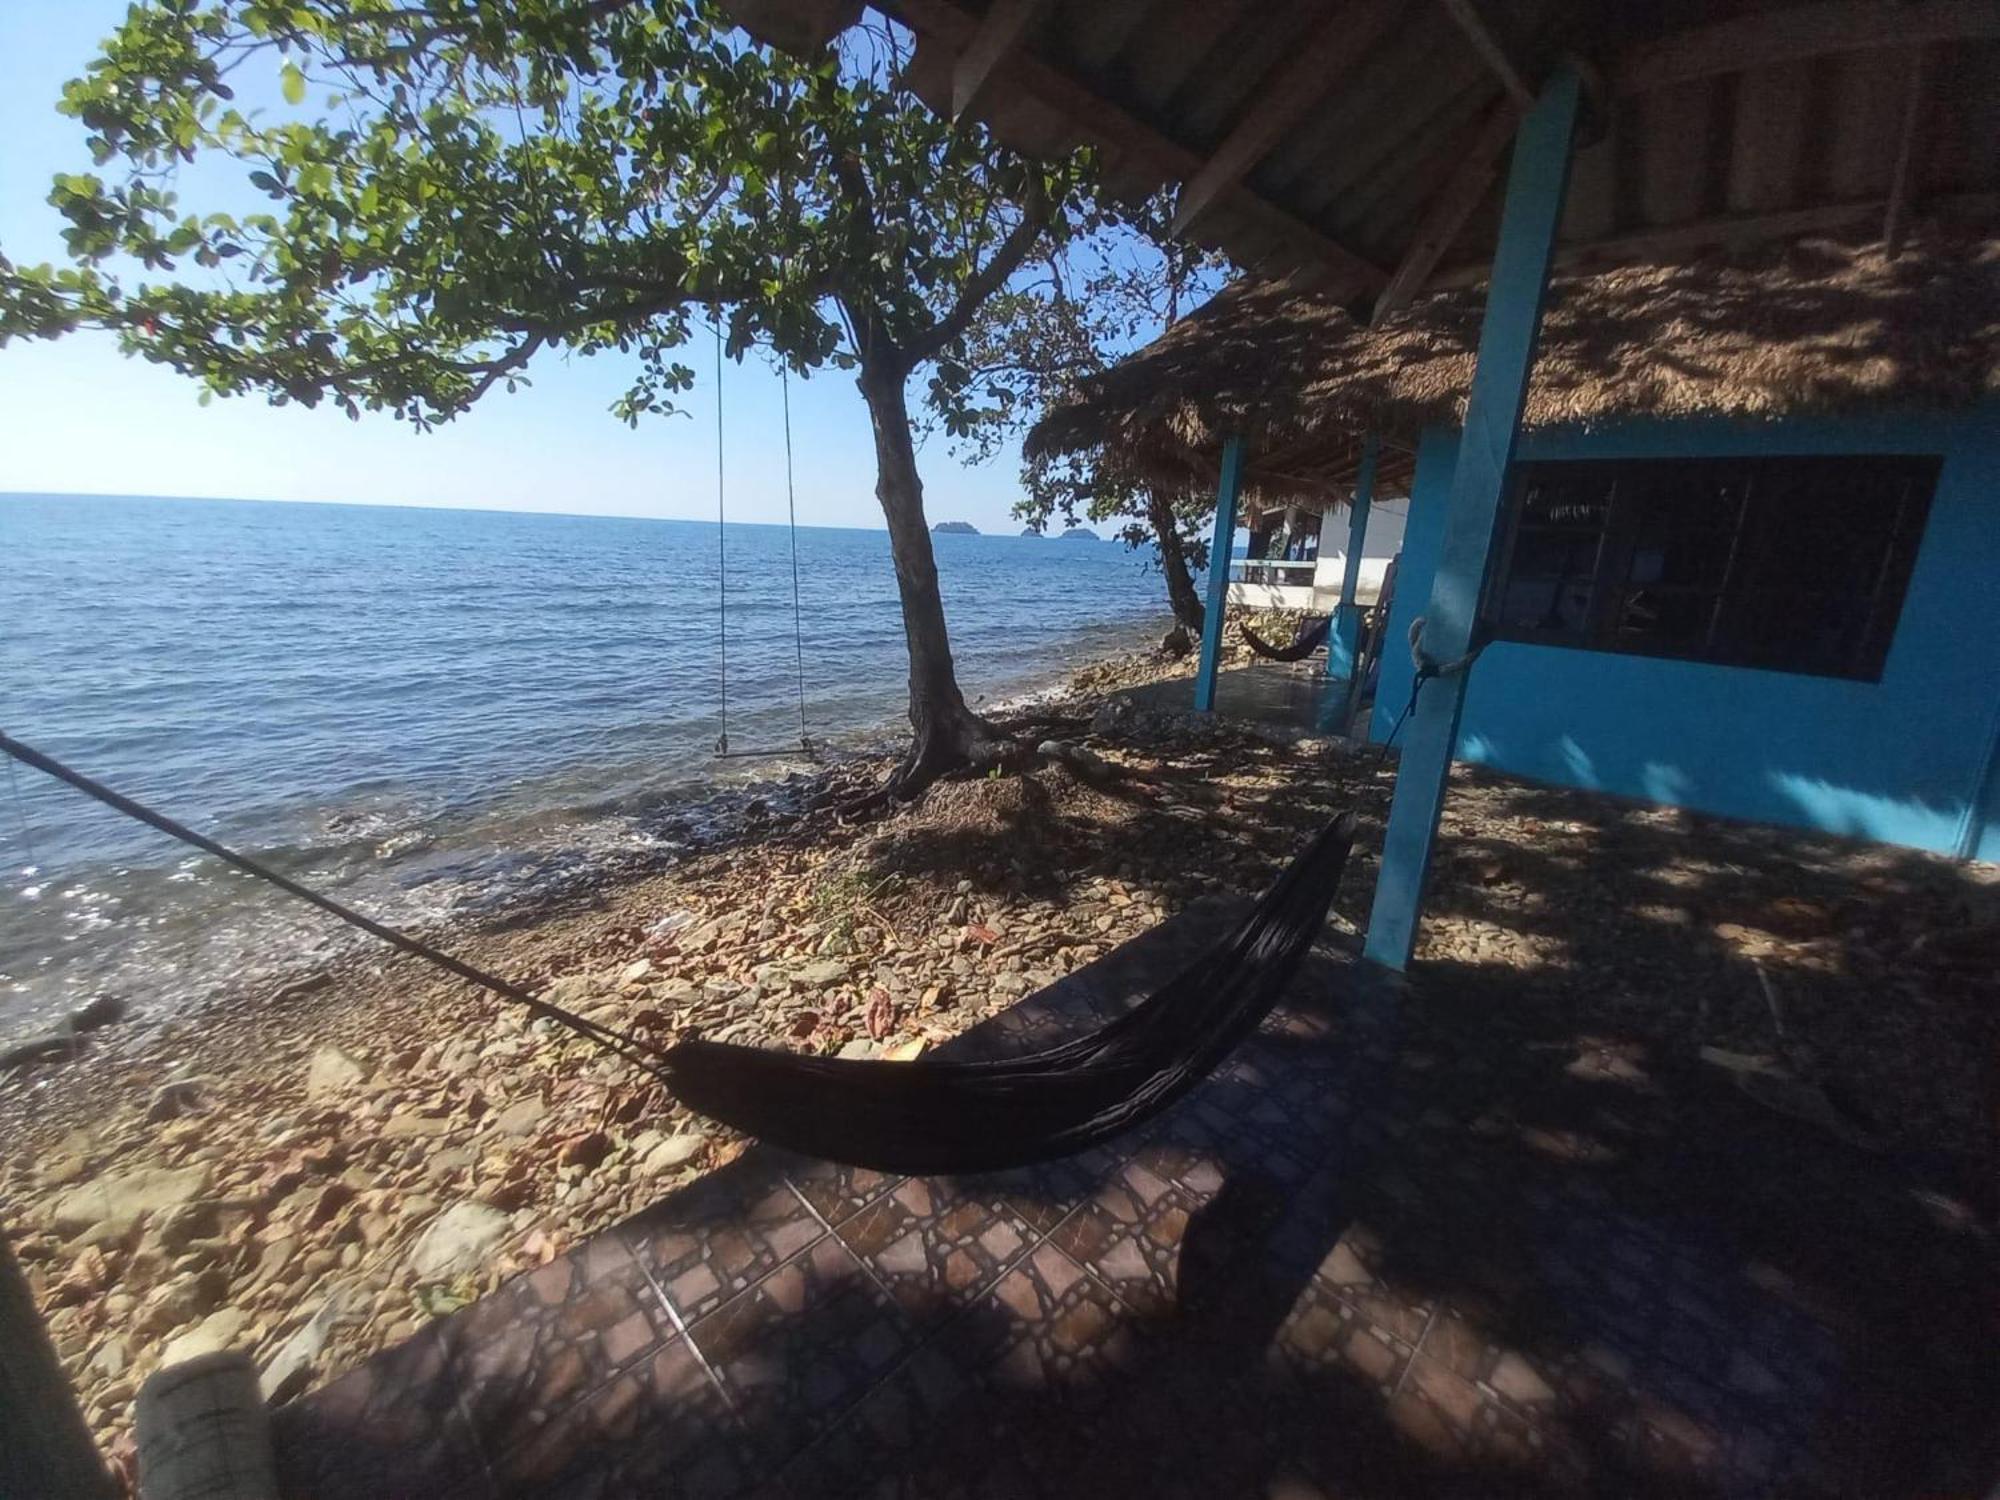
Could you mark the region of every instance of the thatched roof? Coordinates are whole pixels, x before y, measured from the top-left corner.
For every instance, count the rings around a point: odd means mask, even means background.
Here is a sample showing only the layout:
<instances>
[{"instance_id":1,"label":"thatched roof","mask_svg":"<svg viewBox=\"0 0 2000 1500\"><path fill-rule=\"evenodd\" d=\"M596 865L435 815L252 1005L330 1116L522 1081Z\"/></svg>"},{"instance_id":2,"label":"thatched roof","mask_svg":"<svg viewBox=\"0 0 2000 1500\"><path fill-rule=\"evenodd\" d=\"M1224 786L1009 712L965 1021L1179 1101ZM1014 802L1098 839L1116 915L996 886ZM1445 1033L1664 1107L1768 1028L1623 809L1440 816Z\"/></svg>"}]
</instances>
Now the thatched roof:
<instances>
[{"instance_id":1,"label":"thatched roof","mask_svg":"<svg viewBox=\"0 0 2000 1500\"><path fill-rule=\"evenodd\" d=\"M1559 277L1552 285L1524 425L1595 425L1630 417L1762 419L1879 406L1956 405L2000 392L2000 240L1938 238L1886 260L1877 248L1811 240L1753 255ZM1375 330L1358 323L1333 301L1282 282L1236 282L1146 349L1086 383L1074 401L1049 412L1028 436L1029 453L1108 448L1127 464L1160 477L1212 474L1224 435L1241 430L1249 440L1255 475L1278 489L1294 474L1300 495L1349 473L1356 438L1371 429L1405 451L1427 425L1459 422L1475 361L1484 290L1432 293Z\"/></svg>"}]
</instances>

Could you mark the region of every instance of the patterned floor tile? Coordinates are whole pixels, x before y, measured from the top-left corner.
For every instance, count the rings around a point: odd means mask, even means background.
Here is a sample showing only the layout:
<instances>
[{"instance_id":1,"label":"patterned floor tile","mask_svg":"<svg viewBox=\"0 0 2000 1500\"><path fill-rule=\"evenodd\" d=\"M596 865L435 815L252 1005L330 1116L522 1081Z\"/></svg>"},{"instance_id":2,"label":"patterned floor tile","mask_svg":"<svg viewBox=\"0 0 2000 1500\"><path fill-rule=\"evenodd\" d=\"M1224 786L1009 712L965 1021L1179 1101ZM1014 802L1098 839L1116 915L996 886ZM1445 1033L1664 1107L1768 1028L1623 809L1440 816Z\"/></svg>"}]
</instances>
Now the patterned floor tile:
<instances>
[{"instance_id":1,"label":"patterned floor tile","mask_svg":"<svg viewBox=\"0 0 2000 1500\"><path fill-rule=\"evenodd\" d=\"M273 1441L281 1493L289 1500L426 1500L458 1488L475 1495L484 1488L484 1472L476 1438L462 1411L443 1343L428 1327L410 1340L382 1352L305 1400L279 1408L273 1415Z\"/></svg>"},{"instance_id":2,"label":"patterned floor tile","mask_svg":"<svg viewBox=\"0 0 2000 1500\"><path fill-rule=\"evenodd\" d=\"M1306 1378L1322 1371L1339 1370L1386 1395L1396 1390L1416 1346L1362 1316L1352 1304L1321 1283L1314 1282L1302 1294L1278 1330L1272 1351L1279 1363Z\"/></svg>"},{"instance_id":3,"label":"patterned floor tile","mask_svg":"<svg viewBox=\"0 0 2000 1500\"><path fill-rule=\"evenodd\" d=\"M924 1322L953 1312L990 1284L1034 1242L1035 1230L1002 1200L969 1194L948 1180L911 1178L846 1221L835 1232L911 1316Z\"/></svg>"},{"instance_id":4,"label":"patterned floor tile","mask_svg":"<svg viewBox=\"0 0 2000 1500\"><path fill-rule=\"evenodd\" d=\"M785 1154L779 1157L785 1178L820 1217L830 1225L837 1225L882 1195L894 1189L902 1180L899 1176L821 1160Z\"/></svg>"},{"instance_id":5,"label":"patterned floor tile","mask_svg":"<svg viewBox=\"0 0 2000 1500\"><path fill-rule=\"evenodd\" d=\"M756 1282L826 1232L822 1221L785 1179L774 1159L752 1152L730 1167L676 1194L624 1224L619 1233L685 1324L692 1324Z\"/></svg>"},{"instance_id":6,"label":"patterned floor tile","mask_svg":"<svg viewBox=\"0 0 2000 1500\"><path fill-rule=\"evenodd\" d=\"M789 1465L780 1477L783 1494L805 1500L861 1495L908 1497L915 1500L977 1494L992 1481L995 1456L994 1439L980 1416L971 1380L936 1349L925 1348L891 1376L842 1421Z\"/></svg>"},{"instance_id":7,"label":"patterned floor tile","mask_svg":"<svg viewBox=\"0 0 2000 1500\"><path fill-rule=\"evenodd\" d=\"M1137 1350L1130 1311L1079 1265L1047 1242L1025 1258L940 1334L940 1346L968 1373L987 1385L1039 1391L1087 1387L1103 1372L1129 1362Z\"/></svg>"},{"instance_id":8,"label":"patterned floor tile","mask_svg":"<svg viewBox=\"0 0 2000 1500\"><path fill-rule=\"evenodd\" d=\"M757 1464L721 1395L684 1339L675 1339L651 1353L555 1419L495 1453L490 1463L498 1500L566 1500L571 1497L611 1500L641 1496L710 1500L739 1493L752 1479Z\"/></svg>"},{"instance_id":9,"label":"patterned floor tile","mask_svg":"<svg viewBox=\"0 0 2000 1500\"><path fill-rule=\"evenodd\" d=\"M616 1235L607 1235L516 1279L438 1326L466 1410L482 1443L490 1450L550 1422L616 1373L659 1348L675 1331L664 1304L645 1273Z\"/></svg>"},{"instance_id":10,"label":"patterned floor tile","mask_svg":"<svg viewBox=\"0 0 2000 1500\"><path fill-rule=\"evenodd\" d=\"M1134 1311L1151 1317L1166 1314L1179 1305L1181 1248L1199 1207L1177 1188L1169 1187L1142 1165L1135 1163L1064 1221L1051 1233L1050 1242L1094 1275Z\"/></svg>"},{"instance_id":11,"label":"patterned floor tile","mask_svg":"<svg viewBox=\"0 0 2000 1500\"><path fill-rule=\"evenodd\" d=\"M772 1459L783 1457L826 1428L894 1369L918 1342L915 1327L837 1237L828 1234L747 1291L691 1325L689 1335L716 1374L755 1446Z\"/></svg>"},{"instance_id":12,"label":"patterned floor tile","mask_svg":"<svg viewBox=\"0 0 2000 1500\"><path fill-rule=\"evenodd\" d=\"M1039 1235L1049 1232L1105 1181L1122 1167L1124 1157L1109 1148L1096 1148L1070 1157L1001 1172L970 1174L948 1179L952 1189L1003 1205Z\"/></svg>"}]
</instances>

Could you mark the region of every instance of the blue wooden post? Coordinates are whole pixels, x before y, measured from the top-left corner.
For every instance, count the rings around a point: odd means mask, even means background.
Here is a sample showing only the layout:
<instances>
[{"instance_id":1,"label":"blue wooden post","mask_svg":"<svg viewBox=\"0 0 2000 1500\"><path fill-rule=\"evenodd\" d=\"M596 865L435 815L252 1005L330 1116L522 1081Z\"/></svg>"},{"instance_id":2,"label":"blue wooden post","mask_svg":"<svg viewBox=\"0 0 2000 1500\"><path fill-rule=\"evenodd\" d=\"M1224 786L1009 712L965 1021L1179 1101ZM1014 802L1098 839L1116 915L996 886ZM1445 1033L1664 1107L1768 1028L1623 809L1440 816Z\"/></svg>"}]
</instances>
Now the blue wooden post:
<instances>
[{"instance_id":1,"label":"blue wooden post","mask_svg":"<svg viewBox=\"0 0 2000 1500\"><path fill-rule=\"evenodd\" d=\"M1513 154L1462 438L1448 497L1444 533L1425 618L1424 648L1431 659L1448 662L1462 656L1470 646L1506 478L1528 389L1548 275L1565 194L1581 83L1576 69L1566 64L1556 71L1519 130ZM1403 748L1364 951L1367 957L1397 971L1406 967L1413 950L1427 871L1455 747L1466 683L1463 673L1429 680L1404 731Z\"/></svg>"},{"instance_id":2,"label":"blue wooden post","mask_svg":"<svg viewBox=\"0 0 2000 1500\"><path fill-rule=\"evenodd\" d=\"M1195 684L1194 707L1197 712L1212 712L1214 708L1243 455L1243 439L1233 435L1226 440L1221 457L1214 536L1210 551L1208 587L1201 651Z\"/></svg>"},{"instance_id":3,"label":"blue wooden post","mask_svg":"<svg viewBox=\"0 0 2000 1500\"><path fill-rule=\"evenodd\" d=\"M1366 528L1371 504L1379 453L1379 436L1371 431L1365 439L1350 505L1351 514L1342 584L1329 635L1327 679L1322 696L1317 727L1323 732L1344 730L1358 685L1354 679L1358 656L1360 610L1356 598Z\"/></svg>"}]
</instances>

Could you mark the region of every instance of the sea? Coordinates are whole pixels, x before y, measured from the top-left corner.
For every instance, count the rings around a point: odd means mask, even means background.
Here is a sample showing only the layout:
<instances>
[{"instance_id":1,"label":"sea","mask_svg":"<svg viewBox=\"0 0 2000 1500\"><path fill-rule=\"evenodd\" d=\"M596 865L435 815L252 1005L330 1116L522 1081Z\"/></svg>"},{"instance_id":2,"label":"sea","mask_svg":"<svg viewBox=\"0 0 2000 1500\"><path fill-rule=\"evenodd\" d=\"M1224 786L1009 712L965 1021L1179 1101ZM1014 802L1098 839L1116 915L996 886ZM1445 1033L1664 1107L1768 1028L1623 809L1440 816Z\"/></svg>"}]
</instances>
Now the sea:
<instances>
[{"instance_id":1,"label":"sea","mask_svg":"<svg viewBox=\"0 0 2000 1500\"><path fill-rule=\"evenodd\" d=\"M117 789L384 920L423 931L520 917L605 880L667 867L759 800L780 808L814 766L798 753L719 759L722 734L733 751L796 751L803 731L835 755L894 744L907 704L907 660L886 531L798 529L796 633L792 533L783 526L357 505L0 494L0 729ZM34 1032L106 992L157 1019L230 987L284 982L369 939L10 760L0 772L0 1042ZM1114 542L949 534L933 538L960 679L970 699L989 707L1052 686L1081 664L1156 639L1168 623L1162 587L1141 556Z\"/></svg>"}]
</instances>

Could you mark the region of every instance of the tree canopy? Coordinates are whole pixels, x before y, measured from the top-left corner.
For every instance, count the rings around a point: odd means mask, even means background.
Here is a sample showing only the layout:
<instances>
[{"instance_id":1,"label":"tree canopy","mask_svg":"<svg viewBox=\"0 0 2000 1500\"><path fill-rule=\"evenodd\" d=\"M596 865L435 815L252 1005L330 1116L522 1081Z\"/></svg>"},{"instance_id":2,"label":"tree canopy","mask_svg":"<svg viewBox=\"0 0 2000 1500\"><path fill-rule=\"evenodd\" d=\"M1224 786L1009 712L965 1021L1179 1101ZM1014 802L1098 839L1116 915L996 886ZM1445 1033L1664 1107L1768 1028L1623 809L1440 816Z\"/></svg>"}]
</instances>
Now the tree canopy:
<instances>
[{"instance_id":1,"label":"tree canopy","mask_svg":"<svg viewBox=\"0 0 2000 1500\"><path fill-rule=\"evenodd\" d=\"M384 0L163 0L136 7L59 104L87 127L98 172L61 173L52 187L73 265L0 267L0 336L53 336L84 325L114 329L129 352L195 373L213 393L391 411L420 425L450 418L496 387L520 381L543 349L636 355L625 415L667 409L693 375L675 356L700 318L719 308L733 355L761 343L800 369L878 358L907 372L948 349L1029 251L1057 242L1088 212L1078 162L1037 163L999 149L981 129L945 123L901 88L901 40L885 25L852 34L843 49L802 61L752 45L700 0L436 0L415 6ZM268 209L203 213L178 201L176 170L201 154L233 157ZM237 83L275 73L284 109L239 107ZM959 398L947 381L930 392L947 413Z\"/></svg>"}]
</instances>

